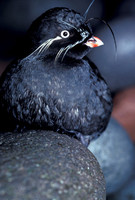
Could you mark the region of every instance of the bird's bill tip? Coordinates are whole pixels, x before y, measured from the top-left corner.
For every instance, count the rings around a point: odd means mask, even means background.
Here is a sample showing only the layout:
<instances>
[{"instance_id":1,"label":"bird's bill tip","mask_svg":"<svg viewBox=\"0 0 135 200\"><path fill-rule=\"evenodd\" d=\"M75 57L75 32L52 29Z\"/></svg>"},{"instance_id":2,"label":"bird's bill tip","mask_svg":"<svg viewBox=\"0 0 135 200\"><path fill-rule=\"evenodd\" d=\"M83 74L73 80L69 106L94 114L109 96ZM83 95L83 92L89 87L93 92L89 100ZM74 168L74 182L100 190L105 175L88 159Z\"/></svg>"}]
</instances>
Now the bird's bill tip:
<instances>
[{"instance_id":1,"label":"bird's bill tip","mask_svg":"<svg viewBox=\"0 0 135 200\"><path fill-rule=\"evenodd\" d=\"M91 48L92 48L98 47L103 45L105 44L101 41L103 40L101 40L97 37L95 36L93 36L89 39L88 40L85 44L87 46Z\"/></svg>"}]
</instances>

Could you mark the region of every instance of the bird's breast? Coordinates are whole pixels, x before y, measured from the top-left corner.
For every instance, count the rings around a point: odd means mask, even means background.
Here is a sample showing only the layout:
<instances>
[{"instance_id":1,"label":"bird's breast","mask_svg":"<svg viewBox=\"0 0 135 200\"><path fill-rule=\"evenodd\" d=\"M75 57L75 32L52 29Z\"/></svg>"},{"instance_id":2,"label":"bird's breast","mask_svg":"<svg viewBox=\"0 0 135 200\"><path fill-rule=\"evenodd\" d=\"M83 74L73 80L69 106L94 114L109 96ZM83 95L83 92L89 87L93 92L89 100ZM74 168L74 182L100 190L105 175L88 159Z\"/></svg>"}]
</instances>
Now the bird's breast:
<instances>
[{"instance_id":1,"label":"bird's breast","mask_svg":"<svg viewBox=\"0 0 135 200\"><path fill-rule=\"evenodd\" d=\"M15 70L12 76L8 77L8 81L12 86L11 88L8 83L8 87L3 89L5 92L5 96L9 95L8 102L13 106L10 106L10 112L14 113L14 117L18 120L25 122L26 124L33 125L37 124L40 128L44 128L46 125L50 126L63 127L68 130L74 130L82 132L83 134L87 134L101 130L105 126L107 119L110 115L111 105L111 99L110 95L109 90L105 82L101 79L97 75L87 61L82 61L74 64L74 66L61 65L57 67L49 63L45 66L43 62L34 62L33 66L31 63L25 65L22 63L20 68Z\"/></svg>"}]
</instances>

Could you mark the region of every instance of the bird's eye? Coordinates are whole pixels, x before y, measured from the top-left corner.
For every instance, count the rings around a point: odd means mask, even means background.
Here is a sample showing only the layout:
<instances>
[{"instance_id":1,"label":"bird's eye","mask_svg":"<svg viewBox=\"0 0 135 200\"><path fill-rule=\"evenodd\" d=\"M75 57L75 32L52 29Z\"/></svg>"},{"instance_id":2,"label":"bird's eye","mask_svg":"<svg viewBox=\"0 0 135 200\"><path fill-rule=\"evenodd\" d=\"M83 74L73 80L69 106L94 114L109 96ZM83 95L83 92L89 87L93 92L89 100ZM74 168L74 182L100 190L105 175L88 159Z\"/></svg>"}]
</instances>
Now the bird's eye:
<instances>
[{"instance_id":1,"label":"bird's eye","mask_svg":"<svg viewBox=\"0 0 135 200\"><path fill-rule=\"evenodd\" d=\"M68 38L70 34L69 31L65 30L64 29L61 33L61 37L64 38Z\"/></svg>"}]
</instances>

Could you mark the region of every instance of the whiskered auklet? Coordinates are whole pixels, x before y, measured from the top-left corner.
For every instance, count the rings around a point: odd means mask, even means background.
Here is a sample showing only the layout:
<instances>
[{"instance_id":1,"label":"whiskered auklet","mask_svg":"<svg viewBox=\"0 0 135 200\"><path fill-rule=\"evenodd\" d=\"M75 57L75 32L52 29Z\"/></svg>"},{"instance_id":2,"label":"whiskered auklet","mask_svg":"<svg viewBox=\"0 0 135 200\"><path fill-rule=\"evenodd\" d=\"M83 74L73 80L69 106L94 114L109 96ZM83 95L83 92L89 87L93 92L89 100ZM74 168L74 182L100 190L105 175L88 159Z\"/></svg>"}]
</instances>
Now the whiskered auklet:
<instances>
[{"instance_id":1,"label":"whiskered auklet","mask_svg":"<svg viewBox=\"0 0 135 200\"><path fill-rule=\"evenodd\" d=\"M86 56L91 48L102 45L102 41L98 38L94 36L91 29L86 22L86 17L81 15L73 10L66 8L54 8L47 11L34 21L27 33L26 47L25 47L23 55L9 65L1 77L0 82L0 119L1 123L0 128L2 130L17 130L17 128L38 129L52 130L76 136L83 144L87 146L92 138L96 137L103 132L107 125L109 120L112 108L112 100L109 88L104 80L101 76L97 68Z\"/></svg>"}]
</instances>

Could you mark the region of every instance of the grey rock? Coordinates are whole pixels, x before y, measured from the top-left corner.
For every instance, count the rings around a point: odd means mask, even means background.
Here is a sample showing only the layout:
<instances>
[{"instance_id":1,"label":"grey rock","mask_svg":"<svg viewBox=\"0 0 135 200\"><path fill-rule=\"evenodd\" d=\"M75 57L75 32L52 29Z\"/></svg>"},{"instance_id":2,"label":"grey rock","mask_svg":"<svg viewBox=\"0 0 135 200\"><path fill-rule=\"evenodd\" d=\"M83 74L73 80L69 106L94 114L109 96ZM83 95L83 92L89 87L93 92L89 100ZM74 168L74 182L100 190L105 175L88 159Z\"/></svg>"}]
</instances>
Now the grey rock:
<instances>
[{"instance_id":1,"label":"grey rock","mask_svg":"<svg viewBox=\"0 0 135 200\"><path fill-rule=\"evenodd\" d=\"M106 183L107 194L115 193L117 191L125 185L134 173L135 165L135 150L134 146L127 133L112 117L107 128L101 136L96 140L91 142L88 148L96 157L99 162L102 169L105 177Z\"/></svg>"},{"instance_id":2,"label":"grey rock","mask_svg":"<svg viewBox=\"0 0 135 200\"><path fill-rule=\"evenodd\" d=\"M104 178L99 165L93 154L78 141L77 140L66 135L61 135L57 133L46 131L31 131L20 134L7 133L0 136L0 199L5 200L66 200L106 200L105 183Z\"/></svg>"},{"instance_id":3,"label":"grey rock","mask_svg":"<svg viewBox=\"0 0 135 200\"><path fill-rule=\"evenodd\" d=\"M127 185L114 195L110 197L108 197L108 200L135 200L135 178L131 180Z\"/></svg>"}]
</instances>

